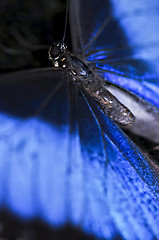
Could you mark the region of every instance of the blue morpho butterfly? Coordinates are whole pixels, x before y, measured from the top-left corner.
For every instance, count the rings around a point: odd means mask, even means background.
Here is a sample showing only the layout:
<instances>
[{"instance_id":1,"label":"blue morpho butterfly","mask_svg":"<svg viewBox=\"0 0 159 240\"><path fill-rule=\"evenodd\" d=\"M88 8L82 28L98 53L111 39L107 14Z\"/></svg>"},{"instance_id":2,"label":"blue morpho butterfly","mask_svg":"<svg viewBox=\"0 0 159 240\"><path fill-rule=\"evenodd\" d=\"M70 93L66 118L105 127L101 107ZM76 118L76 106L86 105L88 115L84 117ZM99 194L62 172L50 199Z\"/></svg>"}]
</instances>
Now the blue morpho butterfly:
<instances>
[{"instance_id":1,"label":"blue morpho butterfly","mask_svg":"<svg viewBox=\"0 0 159 240\"><path fill-rule=\"evenodd\" d=\"M54 44L50 49L49 54L55 68L26 71L19 72L1 76L0 85L0 179L1 235L11 237L20 236L26 239L32 239L37 237L36 229L37 223L49 227L49 231L41 239L57 239L57 235L51 235L68 224L80 229L85 233L99 239L146 239L159 239L159 182L158 169L119 128L114 121L120 124L126 124L133 121L133 114L128 110L131 106L135 120L130 129L157 142L159 137L157 126L158 126L159 90L158 75L159 37L158 32L159 12L159 4L157 0L150 1L146 0L137 1L115 0L108 1L104 0L71 0L70 5L70 16L72 40L74 53L70 55L64 43ZM60 69L65 67L65 71ZM80 75L84 75L82 79Z\"/></svg>"}]
</instances>

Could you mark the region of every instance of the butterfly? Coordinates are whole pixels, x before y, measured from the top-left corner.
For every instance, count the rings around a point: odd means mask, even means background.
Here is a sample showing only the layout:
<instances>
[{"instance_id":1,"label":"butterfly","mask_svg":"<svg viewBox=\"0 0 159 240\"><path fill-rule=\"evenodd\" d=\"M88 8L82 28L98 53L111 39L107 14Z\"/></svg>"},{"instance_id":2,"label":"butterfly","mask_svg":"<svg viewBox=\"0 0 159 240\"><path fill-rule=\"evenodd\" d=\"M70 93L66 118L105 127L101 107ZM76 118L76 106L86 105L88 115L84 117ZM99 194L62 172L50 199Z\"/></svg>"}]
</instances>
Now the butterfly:
<instances>
[{"instance_id":1,"label":"butterfly","mask_svg":"<svg viewBox=\"0 0 159 240\"><path fill-rule=\"evenodd\" d=\"M93 94L96 89L81 82L85 80L75 78L77 73L70 68L65 71L56 67L60 63L55 58L54 68L22 71L2 75L0 81L0 148L0 202L1 236L9 237L18 236L28 239L41 237L41 228L45 239L55 236L65 227L81 229L83 233L96 239L145 239L154 239L159 237L158 225L159 221L159 198L158 194L159 186L158 167L140 151L138 147L132 142L115 122L111 112L105 112L101 107L100 102ZM157 66L159 37L157 33L158 5L157 1L129 1L129 5L125 0L115 1L93 0L83 1L71 0L70 5L70 21L74 58L75 67L79 66L89 74L89 65L92 71L105 81L105 88L113 95L112 99L118 99L125 108L133 105L136 111L132 110L135 121L130 128L157 141L158 133L154 126L158 126L158 77ZM51 47L50 56L56 52ZM63 65L67 64L63 58ZM125 98L125 102L120 101ZM36 226L40 226L37 231Z\"/></svg>"}]
</instances>

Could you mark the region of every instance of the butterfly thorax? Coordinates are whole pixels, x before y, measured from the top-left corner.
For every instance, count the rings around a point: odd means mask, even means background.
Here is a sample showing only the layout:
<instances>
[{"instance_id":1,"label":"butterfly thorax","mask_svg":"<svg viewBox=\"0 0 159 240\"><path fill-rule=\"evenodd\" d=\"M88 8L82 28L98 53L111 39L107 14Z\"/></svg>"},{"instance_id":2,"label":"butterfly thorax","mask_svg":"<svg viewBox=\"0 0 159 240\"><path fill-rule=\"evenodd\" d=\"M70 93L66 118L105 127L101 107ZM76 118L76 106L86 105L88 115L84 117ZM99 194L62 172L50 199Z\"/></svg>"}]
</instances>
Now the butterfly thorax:
<instances>
[{"instance_id":1,"label":"butterfly thorax","mask_svg":"<svg viewBox=\"0 0 159 240\"><path fill-rule=\"evenodd\" d=\"M51 60L54 67L57 68L62 68L68 72L73 78L74 81L78 81L83 80L92 79L92 74L93 74L90 67L87 65L74 54L67 50L67 46L62 42L57 42L59 43L55 43L50 47L49 52L49 60Z\"/></svg>"}]
</instances>

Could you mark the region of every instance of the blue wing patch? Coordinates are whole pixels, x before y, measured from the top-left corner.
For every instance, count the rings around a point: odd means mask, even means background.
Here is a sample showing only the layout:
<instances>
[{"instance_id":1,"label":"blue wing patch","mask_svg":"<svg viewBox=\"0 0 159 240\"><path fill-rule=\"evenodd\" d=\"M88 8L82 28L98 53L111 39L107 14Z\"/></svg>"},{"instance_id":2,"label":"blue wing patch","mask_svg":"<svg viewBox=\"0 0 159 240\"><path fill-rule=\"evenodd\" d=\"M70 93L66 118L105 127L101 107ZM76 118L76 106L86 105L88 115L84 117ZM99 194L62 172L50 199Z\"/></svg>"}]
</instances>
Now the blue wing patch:
<instances>
[{"instance_id":1,"label":"blue wing patch","mask_svg":"<svg viewBox=\"0 0 159 240\"><path fill-rule=\"evenodd\" d=\"M40 72L36 75L29 71L10 75L15 84L14 93L17 103L20 101L22 111L18 113L15 102L10 101L11 93L9 89L13 86L9 76L4 76L5 83L0 88L5 94L1 94L1 125L6 128L1 129L0 160L0 200L1 210L5 209L25 222L37 219L45 222L54 228L58 228L67 224L79 227L87 234L92 234L95 238L114 239L118 237L129 239L143 239L146 233L147 239L152 239L159 236L158 229L158 191L159 187L157 173L150 160L146 158L124 133L108 118L101 113L95 103L82 89L78 89L69 79L64 80L64 74L50 71ZM26 96L22 97L22 91L30 91L39 78L39 84L46 82L45 87L51 90L56 89L47 103L35 116L29 117L30 110L27 117L23 115L23 104L26 105ZM36 93L36 99L41 98L41 87ZM32 104L32 112L37 109L38 100L36 104ZM58 87L58 82L63 82Z\"/></svg>"}]
</instances>

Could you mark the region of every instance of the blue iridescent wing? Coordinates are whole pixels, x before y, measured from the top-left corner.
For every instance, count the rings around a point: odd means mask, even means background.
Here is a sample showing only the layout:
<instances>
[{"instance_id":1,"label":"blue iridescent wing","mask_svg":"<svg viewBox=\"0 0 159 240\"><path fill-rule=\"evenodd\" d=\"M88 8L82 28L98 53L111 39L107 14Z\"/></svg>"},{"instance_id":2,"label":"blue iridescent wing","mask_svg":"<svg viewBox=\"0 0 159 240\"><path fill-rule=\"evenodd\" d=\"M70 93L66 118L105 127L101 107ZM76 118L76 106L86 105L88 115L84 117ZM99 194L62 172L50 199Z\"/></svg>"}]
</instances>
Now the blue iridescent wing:
<instances>
[{"instance_id":1,"label":"blue iridescent wing","mask_svg":"<svg viewBox=\"0 0 159 240\"><path fill-rule=\"evenodd\" d=\"M107 237L112 238L120 235L109 213L105 189L106 189L106 161L104 145L104 137L102 137L100 126L90 108L83 97L72 84L62 73L49 71L44 72L42 71L17 73L2 77L0 90L1 94L0 105L1 113L0 118L2 127L0 133L1 138L0 151L0 201L1 211L9 212L26 223L36 218L55 228L60 227L69 223L74 226L78 227L88 234L92 234L96 237ZM2 225L5 220L1 217ZM38 108L43 103L43 107ZM36 113L35 117L30 117ZM107 214L102 215L103 211Z\"/></svg>"},{"instance_id":2,"label":"blue iridescent wing","mask_svg":"<svg viewBox=\"0 0 159 240\"><path fill-rule=\"evenodd\" d=\"M137 147L125 136L121 130L117 129L115 125L108 119L102 119L103 115L99 116L95 109L96 117L101 124L105 139L105 144L107 161L106 186L106 193L107 201L112 218L113 219L123 238L128 239L144 239L145 234L149 240L159 236L158 233L157 227L159 220L157 216L159 211L158 204L158 173L151 164L149 160L146 160ZM148 188L152 188L150 192ZM152 208L150 211L150 205Z\"/></svg>"},{"instance_id":3,"label":"blue iridescent wing","mask_svg":"<svg viewBox=\"0 0 159 240\"><path fill-rule=\"evenodd\" d=\"M92 65L98 73L102 75L105 79L108 82L118 86L114 91L115 86L110 85L109 90L134 113L137 120L131 128L137 133L141 131L141 135L145 135L146 131L147 133L146 137L152 136L150 140L155 140L159 143L159 132L155 133L156 129L159 129L159 113L157 109L159 108L159 60L159 36L158 32L159 12L159 2L156 0L151 1L146 0L138 1L130 1L128 2L124 0L116 1L117 0L106 1L102 0L97 2L91 0L86 3L83 1L70 1L74 10L71 12L72 22L77 23L72 25L73 47L75 52L81 52ZM124 94L123 89L125 89L127 95L124 99ZM130 103L127 99L131 98ZM141 130L141 129L144 125L145 127Z\"/></svg>"},{"instance_id":4,"label":"blue iridescent wing","mask_svg":"<svg viewBox=\"0 0 159 240\"><path fill-rule=\"evenodd\" d=\"M94 101L82 89L78 89L71 79L62 72L46 70L26 71L2 76L0 83L0 122L1 126L0 133L0 203L1 213L8 212L23 223L24 232L28 222L35 220L41 221L57 230L62 226L69 224L80 229L86 233L100 239L143 239L146 234L147 239L158 238L159 208L159 199L158 195L159 185L157 170L152 164L114 123L100 112ZM1 223L5 232L5 222L2 214L0 214Z\"/></svg>"}]
</instances>

